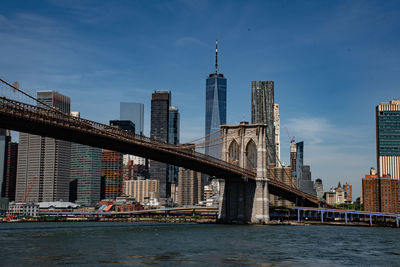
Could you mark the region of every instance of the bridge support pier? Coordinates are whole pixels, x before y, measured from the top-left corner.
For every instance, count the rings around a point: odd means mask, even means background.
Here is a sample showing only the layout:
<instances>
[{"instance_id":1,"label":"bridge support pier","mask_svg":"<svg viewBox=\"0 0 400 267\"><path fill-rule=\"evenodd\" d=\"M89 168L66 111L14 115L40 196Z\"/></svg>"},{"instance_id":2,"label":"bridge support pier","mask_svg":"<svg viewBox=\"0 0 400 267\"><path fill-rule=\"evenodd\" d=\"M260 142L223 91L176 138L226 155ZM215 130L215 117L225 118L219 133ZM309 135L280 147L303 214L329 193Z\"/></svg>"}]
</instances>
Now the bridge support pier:
<instances>
[{"instance_id":1,"label":"bridge support pier","mask_svg":"<svg viewBox=\"0 0 400 267\"><path fill-rule=\"evenodd\" d=\"M221 187L219 203L219 213L218 222L225 223L232 224L230 223L245 224L265 224L269 222L269 205L268 184L267 180L257 179L259 180L239 181L226 181L221 183Z\"/></svg>"}]
</instances>

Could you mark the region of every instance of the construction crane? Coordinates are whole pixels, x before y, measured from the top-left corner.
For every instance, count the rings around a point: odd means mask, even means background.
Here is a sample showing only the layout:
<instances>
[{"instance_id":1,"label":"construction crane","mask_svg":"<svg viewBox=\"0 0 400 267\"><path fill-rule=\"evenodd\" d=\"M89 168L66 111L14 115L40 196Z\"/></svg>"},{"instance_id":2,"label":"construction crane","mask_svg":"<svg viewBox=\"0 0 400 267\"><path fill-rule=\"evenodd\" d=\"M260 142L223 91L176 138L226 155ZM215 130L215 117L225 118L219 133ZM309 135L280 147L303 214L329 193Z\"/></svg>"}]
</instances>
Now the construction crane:
<instances>
[{"instance_id":1,"label":"construction crane","mask_svg":"<svg viewBox=\"0 0 400 267\"><path fill-rule=\"evenodd\" d=\"M22 201L19 204L17 208L14 213L11 214L4 219L4 221L9 221L15 219L16 217L19 213L22 206L25 202L27 197L33 186L33 185L37 178L37 176L34 176L34 177L30 183L24 194Z\"/></svg>"},{"instance_id":2,"label":"construction crane","mask_svg":"<svg viewBox=\"0 0 400 267\"><path fill-rule=\"evenodd\" d=\"M285 131L286 131L290 141L290 145L291 144L295 143L295 136L291 137L287 128L285 126Z\"/></svg>"}]
</instances>

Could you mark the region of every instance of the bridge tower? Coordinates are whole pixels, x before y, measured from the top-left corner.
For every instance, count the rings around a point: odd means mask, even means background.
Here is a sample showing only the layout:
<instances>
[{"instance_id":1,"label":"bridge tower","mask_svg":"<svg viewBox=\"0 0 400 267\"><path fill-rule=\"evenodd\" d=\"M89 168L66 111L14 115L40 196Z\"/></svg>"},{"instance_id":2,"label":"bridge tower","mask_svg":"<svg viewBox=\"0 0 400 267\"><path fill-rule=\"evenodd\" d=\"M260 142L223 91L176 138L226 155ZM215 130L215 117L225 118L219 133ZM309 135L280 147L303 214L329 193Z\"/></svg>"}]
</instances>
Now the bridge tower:
<instances>
[{"instance_id":1,"label":"bridge tower","mask_svg":"<svg viewBox=\"0 0 400 267\"><path fill-rule=\"evenodd\" d=\"M263 124L250 124L243 122L238 125L221 125L222 139L222 151L221 156L223 160L228 162L250 170L256 172L256 180L245 177L232 177L232 179L226 180L222 183L219 208L219 221L225 223L259 223L261 224L269 222L269 199L268 188L267 165L267 126Z\"/></svg>"}]
</instances>

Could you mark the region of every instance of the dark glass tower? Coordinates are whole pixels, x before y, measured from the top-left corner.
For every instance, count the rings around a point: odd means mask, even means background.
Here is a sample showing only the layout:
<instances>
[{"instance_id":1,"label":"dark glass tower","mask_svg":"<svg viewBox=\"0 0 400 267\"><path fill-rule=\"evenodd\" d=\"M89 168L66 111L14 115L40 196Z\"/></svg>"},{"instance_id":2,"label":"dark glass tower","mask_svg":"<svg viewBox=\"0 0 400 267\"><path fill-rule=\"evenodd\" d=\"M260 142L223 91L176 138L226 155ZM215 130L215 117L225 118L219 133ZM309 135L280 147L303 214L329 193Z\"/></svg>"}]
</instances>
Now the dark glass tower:
<instances>
[{"instance_id":1,"label":"dark glass tower","mask_svg":"<svg viewBox=\"0 0 400 267\"><path fill-rule=\"evenodd\" d=\"M226 124L226 115L227 85L227 80L224 75L218 72L218 42L216 42L216 52L215 73L210 74L206 80L206 101L205 124L205 137L206 144L205 153L216 158L221 158L221 145L219 139L221 135L219 131L222 124Z\"/></svg>"},{"instance_id":2,"label":"dark glass tower","mask_svg":"<svg viewBox=\"0 0 400 267\"><path fill-rule=\"evenodd\" d=\"M156 91L152 94L151 109L151 127L150 138L163 142L167 143L169 140L169 109L171 101L170 100L170 91ZM170 195L170 184L168 181L168 164L159 162L152 160L150 164L150 175L151 179L158 179L160 182L160 198L167 199Z\"/></svg>"},{"instance_id":3,"label":"dark glass tower","mask_svg":"<svg viewBox=\"0 0 400 267\"><path fill-rule=\"evenodd\" d=\"M144 104L140 103L121 102L120 105L120 120L128 120L132 121L135 125L135 130L136 134L138 134L143 135L144 129Z\"/></svg>"},{"instance_id":4,"label":"dark glass tower","mask_svg":"<svg viewBox=\"0 0 400 267\"><path fill-rule=\"evenodd\" d=\"M0 197L5 197L6 177L7 164L8 152L8 144L10 143L11 139L11 138L7 130L1 129L0 130Z\"/></svg>"},{"instance_id":5,"label":"dark glass tower","mask_svg":"<svg viewBox=\"0 0 400 267\"><path fill-rule=\"evenodd\" d=\"M301 176L303 164L304 164L304 143L303 141L301 142L296 143L296 178L298 179L299 187L302 179L302 177Z\"/></svg>"},{"instance_id":6,"label":"dark glass tower","mask_svg":"<svg viewBox=\"0 0 400 267\"><path fill-rule=\"evenodd\" d=\"M174 106L170 106L169 109L169 134L168 139L169 137L168 143L176 145L179 144L180 132L180 117L179 110L178 108ZM177 183L178 179L178 167L173 165L169 165L169 183Z\"/></svg>"},{"instance_id":7,"label":"dark glass tower","mask_svg":"<svg viewBox=\"0 0 400 267\"><path fill-rule=\"evenodd\" d=\"M110 124L111 126L115 126L119 128L120 129L128 131L134 134L135 132L135 125L132 121L128 120L110 120Z\"/></svg>"}]
</instances>

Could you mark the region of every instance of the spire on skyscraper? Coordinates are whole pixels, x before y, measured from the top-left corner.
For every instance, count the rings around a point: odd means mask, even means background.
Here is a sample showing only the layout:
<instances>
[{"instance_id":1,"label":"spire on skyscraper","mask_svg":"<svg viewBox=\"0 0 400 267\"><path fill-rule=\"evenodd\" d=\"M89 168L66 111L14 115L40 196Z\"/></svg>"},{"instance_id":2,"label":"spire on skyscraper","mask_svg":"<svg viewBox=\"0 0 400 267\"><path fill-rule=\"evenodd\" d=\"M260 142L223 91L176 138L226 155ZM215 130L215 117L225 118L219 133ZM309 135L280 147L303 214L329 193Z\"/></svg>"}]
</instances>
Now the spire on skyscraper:
<instances>
[{"instance_id":1,"label":"spire on skyscraper","mask_svg":"<svg viewBox=\"0 0 400 267\"><path fill-rule=\"evenodd\" d=\"M218 39L216 39L216 52L215 67L215 72L217 75L218 71Z\"/></svg>"}]
</instances>

